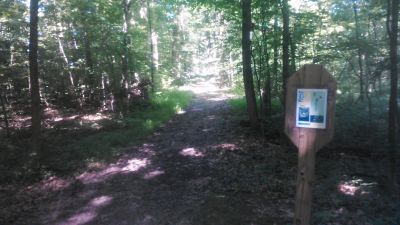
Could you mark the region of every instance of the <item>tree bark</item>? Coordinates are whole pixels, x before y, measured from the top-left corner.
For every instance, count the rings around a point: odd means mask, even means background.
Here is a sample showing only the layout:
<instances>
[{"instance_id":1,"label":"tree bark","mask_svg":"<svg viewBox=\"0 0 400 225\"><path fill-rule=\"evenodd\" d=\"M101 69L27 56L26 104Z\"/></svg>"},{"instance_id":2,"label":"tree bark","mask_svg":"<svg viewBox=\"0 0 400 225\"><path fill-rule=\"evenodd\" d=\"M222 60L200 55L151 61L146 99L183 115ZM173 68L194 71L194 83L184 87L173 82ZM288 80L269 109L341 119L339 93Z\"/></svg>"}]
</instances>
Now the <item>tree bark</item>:
<instances>
[{"instance_id":1,"label":"tree bark","mask_svg":"<svg viewBox=\"0 0 400 225\"><path fill-rule=\"evenodd\" d=\"M32 124L31 128L32 136L32 147L35 152L39 153L40 149L41 127L41 113L39 81L38 58L38 4L39 0L31 0L30 5L30 27L29 50L29 68L30 72L31 100L31 106Z\"/></svg>"},{"instance_id":2,"label":"tree bark","mask_svg":"<svg viewBox=\"0 0 400 225\"><path fill-rule=\"evenodd\" d=\"M247 105L247 109L250 121L252 127L257 128L259 125L256 101L254 87L252 71L251 64L251 40L250 36L252 27L251 16L251 0L242 0L242 49L243 71L243 76L245 92L246 99Z\"/></svg>"},{"instance_id":3,"label":"tree bark","mask_svg":"<svg viewBox=\"0 0 400 225\"><path fill-rule=\"evenodd\" d=\"M290 70L289 74L293 74L292 73L296 72L296 43L295 43L293 35L291 35L290 42ZM296 32L295 30L294 32Z\"/></svg>"},{"instance_id":4,"label":"tree bark","mask_svg":"<svg viewBox=\"0 0 400 225\"><path fill-rule=\"evenodd\" d=\"M280 44L280 39L278 33L278 18L275 14L274 19L274 26L273 24L274 30L273 55L273 64L272 69L274 77L274 94L275 96L279 96L279 92L278 77L278 59L279 55L278 52L278 48Z\"/></svg>"},{"instance_id":5,"label":"tree bark","mask_svg":"<svg viewBox=\"0 0 400 225\"><path fill-rule=\"evenodd\" d=\"M155 50L155 45L154 47L155 38L153 29L153 25L151 7L150 0L148 0L146 1L147 5L147 14L149 35L150 53L150 61L151 65L150 65L151 85L151 90L154 94L155 90L155 80L156 64Z\"/></svg>"},{"instance_id":6,"label":"tree bark","mask_svg":"<svg viewBox=\"0 0 400 225\"><path fill-rule=\"evenodd\" d=\"M398 59L397 47L398 37L398 22L399 4L399 0L389 0L387 4L390 4L388 8L388 13L390 16L390 30L388 30L389 34L390 56L390 91L388 123L388 139L390 146L390 173L393 191L394 189L397 193L396 165L396 161L397 135L396 129L397 129L396 123L398 106L397 105L398 83L398 69L397 65Z\"/></svg>"},{"instance_id":7,"label":"tree bark","mask_svg":"<svg viewBox=\"0 0 400 225\"><path fill-rule=\"evenodd\" d=\"M363 64L362 53L360 45L360 29L358 13L357 6L355 0L353 0L353 9L355 22L356 30L355 28L356 36L356 41L358 45L357 48L358 61L359 71L359 75L360 95L360 100L363 101L365 100L366 96L366 92L365 77L364 73Z\"/></svg>"},{"instance_id":8,"label":"tree bark","mask_svg":"<svg viewBox=\"0 0 400 225\"><path fill-rule=\"evenodd\" d=\"M283 100L283 105L285 108L286 85L286 81L290 75L289 66L289 48L290 42L289 21L289 14L288 1L286 0L282 0L283 31L283 39L282 46L283 50L282 55L282 74L283 94L282 98Z\"/></svg>"},{"instance_id":9,"label":"tree bark","mask_svg":"<svg viewBox=\"0 0 400 225\"><path fill-rule=\"evenodd\" d=\"M84 41L85 51L85 55L86 69L88 72L88 77L89 95L89 99L91 103L94 99L94 92L96 88L96 84L94 70L94 64L92 55L91 44L91 40L86 27L85 30Z\"/></svg>"},{"instance_id":10,"label":"tree bark","mask_svg":"<svg viewBox=\"0 0 400 225\"><path fill-rule=\"evenodd\" d=\"M130 11L132 0L122 0L123 12L123 34L122 41L123 49L122 60L121 73L122 71L120 82L120 86L118 92L116 96L117 104L117 109L119 113L122 113L122 115L127 115L129 106L128 101L128 64L128 59L129 51L128 47L129 41L129 36L128 36L130 25Z\"/></svg>"},{"instance_id":11,"label":"tree bark","mask_svg":"<svg viewBox=\"0 0 400 225\"><path fill-rule=\"evenodd\" d=\"M0 93L0 101L3 113L3 118L5 125L7 137L10 138L11 136L9 126L7 110L5 103L5 97L4 99L5 93L4 95L2 90Z\"/></svg>"}]
</instances>

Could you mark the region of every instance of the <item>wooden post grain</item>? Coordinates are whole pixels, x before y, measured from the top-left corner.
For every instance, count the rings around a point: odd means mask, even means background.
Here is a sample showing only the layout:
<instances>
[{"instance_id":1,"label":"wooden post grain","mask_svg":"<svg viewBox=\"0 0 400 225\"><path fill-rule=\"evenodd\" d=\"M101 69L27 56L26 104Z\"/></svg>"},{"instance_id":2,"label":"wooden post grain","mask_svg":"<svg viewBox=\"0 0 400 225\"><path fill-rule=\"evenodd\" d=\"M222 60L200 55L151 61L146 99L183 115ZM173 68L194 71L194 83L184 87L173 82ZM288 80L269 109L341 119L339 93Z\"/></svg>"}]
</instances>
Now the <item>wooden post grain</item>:
<instances>
[{"instance_id":1,"label":"wooden post grain","mask_svg":"<svg viewBox=\"0 0 400 225\"><path fill-rule=\"evenodd\" d=\"M336 82L330 74L326 71L322 65L309 64L304 66L298 71L288 78L287 83L285 122L285 132L293 143L298 149L298 164L297 185L295 205L295 212L294 225L310 225L312 222L312 196L315 179L315 164L317 151L332 140L334 132L334 119L336 92ZM326 127L322 129L296 127L297 91L300 89L323 89L327 91L326 119L325 117Z\"/></svg>"},{"instance_id":2,"label":"wooden post grain","mask_svg":"<svg viewBox=\"0 0 400 225\"><path fill-rule=\"evenodd\" d=\"M299 142L298 163L297 186L296 194L295 217L294 225L307 225L311 224L312 197L314 181L315 173L315 161L316 151L315 145L313 145L314 140L314 136L310 137L306 129L302 129L300 133Z\"/></svg>"}]
</instances>

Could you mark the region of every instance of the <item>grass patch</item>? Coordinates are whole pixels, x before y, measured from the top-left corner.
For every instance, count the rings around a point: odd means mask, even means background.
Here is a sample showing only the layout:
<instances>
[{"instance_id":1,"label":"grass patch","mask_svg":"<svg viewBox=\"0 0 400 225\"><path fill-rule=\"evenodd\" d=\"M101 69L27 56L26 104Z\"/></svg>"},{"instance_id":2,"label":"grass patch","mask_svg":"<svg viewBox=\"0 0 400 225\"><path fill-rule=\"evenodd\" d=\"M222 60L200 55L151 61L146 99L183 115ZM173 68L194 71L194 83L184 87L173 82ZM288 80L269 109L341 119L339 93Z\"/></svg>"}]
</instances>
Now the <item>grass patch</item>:
<instances>
[{"instance_id":1,"label":"grass patch","mask_svg":"<svg viewBox=\"0 0 400 225\"><path fill-rule=\"evenodd\" d=\"M190 103L192 96L189 92L185 92L173 90L171 91L164 91L153 95L149 103L137 105L131 108L131 113L125 118L113 121L118 124L120 128L102 132L82 138L65 147L66 151L73 152L75 157L82 158L91 161L103 161L107 162L113 159L121 152L122 148L128 146L137 142L154 131L154 129L158 127L167 121L180 110L186 107Z\"/></svg>"},{"instance_id":2,"label":"grass patch","mask_svg":"<svg viewBox=\"0 0 400 225\"><path fill-rule=\"evenodd\" d=\"M98 162L108 163L114 160L129 146L139 142L145 137L151 133L158 127L167 121L180 110L188 106L192 98L192 93L175 90L165 90L152 96L150 101L132 106L130 114L123 119L116 117L111 120L97 121L102 128L98 130L83 127L76 130L51 130L51 134L45 138L42 151L44 156L40 159L41 170L32 169L35 157L30 156L28 151L22 149L26 149L27 143L21 142L16 148L1 152L2 159L0 163L5 160L0 167L2 174L0 178L0 182L10 182L18 180L23 180L28 182L37 180L47 176L56 175L60 176L69 175L85 168L89 163ZM11 166L10 162L14 162Z\"/></svg>"},{"instance_id":3,"label":"grass patch","mask_svg":"<svg viewBox=\"0 0 400 225\"><path fill-rule=\"evenodd\" d=\"M245 97L243 96L244 97L233 98L235 99L230 99L228 103L229 103L234 114L239 115L245 115L247 112L247 106ZM282 105L277 97L271 100L272 108L272 114L274 114L281 113L283 109ZM260 102L259 98L256 99L257 103L258 111L260 111Z\"/></svg>"},{"instance_id":4,"label":"grass patch","mask_svg":"<svg viewBox=\"0 0 400 225\"><path fill-rule=\"evenodd\" d=\"M238 98L230 99L228 102L229 104L233 113L237 115L245 115L246 113L247 107L245 97L240 97L242 98Z\"/></svg>"}]
</instances>

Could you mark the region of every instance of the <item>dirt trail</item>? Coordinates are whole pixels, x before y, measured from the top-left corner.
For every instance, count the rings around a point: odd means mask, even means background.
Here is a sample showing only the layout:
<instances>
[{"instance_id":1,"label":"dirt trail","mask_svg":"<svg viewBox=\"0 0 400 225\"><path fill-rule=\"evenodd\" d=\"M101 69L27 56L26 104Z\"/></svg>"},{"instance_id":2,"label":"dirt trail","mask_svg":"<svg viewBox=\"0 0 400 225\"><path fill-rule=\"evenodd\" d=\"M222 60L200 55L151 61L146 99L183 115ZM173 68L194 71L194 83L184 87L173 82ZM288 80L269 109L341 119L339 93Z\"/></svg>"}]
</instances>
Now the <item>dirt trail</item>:
<instances>
[{"instance_id":1,"label":"dirt trail","mask_svg":"<svg viewBox=\"0 0 400 225\"><path fill-rule=\"evenodd\" d=\"M260 153L257 157L256 152L263 152L252 133L239 126L238 118L231 114L226 101L227 95L215 89L197 93L191 106L179 114L149 137L142 145L131 147L126 155L114 164L92 169L76 177L77 181L64 190L57 192L52 198L44 200L38 208L36 216L31 219L39 224L119 224L142 225L197 225L271 224L275 221L290 221L290 203L278 196L273 197L265 192L261 172L254 172L252 178L247 177L249 169L255 170L253 162L245 164L238 163L236 159L245 157L242 145L253 145L250 161L262 161L267 158ZM198 90L202 86L192 86L192 90Z\"/></svg>"},{"instance_id":2,"label":"dirt trail","mask_svg":"<svg viewBox=\"0 0 400 225\"><path fill-rule=\"evenodd\" d=\"M291 224L293 215L297 157L297 150L281 137L270 136L265 142L251 128L241 127L239 122L242 118L231 111L226 100L229 96L208 83L202 83L187 88L197 93L191 105L149 136L143 143L126 149L126 154L113 164L89 163L89 169L69 180L58 178L47 180L37 189L33 186L19 191L20 196L12 196L18 204L12 204L6 211L17 212L13 218L13 224L51 224L62 225L105 224L154 225L248 225ZM356 149L343 148L350 143L335 141L318 153L313 206L313 224L400 224L400 202L390 196L382 182L381 174L385 174L386 161L360 153L367 151L360 147ZM267 131L274 132L274 127L268 127Z\"/></svg>"}]
</instances>

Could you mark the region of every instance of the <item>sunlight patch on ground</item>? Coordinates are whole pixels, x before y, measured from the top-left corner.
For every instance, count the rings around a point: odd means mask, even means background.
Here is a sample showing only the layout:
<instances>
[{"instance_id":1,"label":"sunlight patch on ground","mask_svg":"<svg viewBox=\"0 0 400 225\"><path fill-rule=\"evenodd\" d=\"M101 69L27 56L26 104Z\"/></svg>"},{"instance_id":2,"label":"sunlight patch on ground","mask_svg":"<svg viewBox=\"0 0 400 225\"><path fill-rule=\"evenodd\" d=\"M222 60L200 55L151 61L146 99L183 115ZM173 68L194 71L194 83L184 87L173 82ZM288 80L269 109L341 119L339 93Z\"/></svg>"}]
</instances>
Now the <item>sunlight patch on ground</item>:
<instances>
[{"instance_id":1,"label":"sunlight patch on ground","mask_svg":"<svg viewBox=\"0 0 400 225\"><path fill-rule=\"evenodd\" d=\"M146 158L144 159L135 158L128 161L128 165L124 166L121 171L124 172L135 172L142 168L143 168L150 164L150 161Z\"/></svg>"},{"instance_id":2,"label":"sunlight patch on ground","mask_svg":"<svg viewBox=\"0 0 400 225\"><path fill-rule=\"evenodd\" d=\"M378 184L375 182L366 182L362 179L353 179L348 181L343 181L339 183L338 188L339 192L345 195L352 196L359 195L363 195L370 194L371 192L371 188L372 188Z\"/></svg>"},{"instance_id":3,"label":"sunlight patch on ground","mask_svg":"<svg viewBox=\"0 0 400 225\"><path fill-rule=\"evenodd\" d=\"M346 183L341 183L343 184L339 184L339 191L344 194L346 195L353 196L354 196L359 189L360 188L352 184Z\"/></svg>"},{"instance_id":4,"label":"sunlight patch on ground","mask_svg":"<svg viewBox=\"0 0 400 225\"><path fill-rule=\"evenodd\" d=\"M90 184L97 183L105 181L109 178L121 172L121 167L120 167L116 165L109 166L109 167L97 172L85 172L76 177L76 179L80 180L83 184Z\"/></svg>"},{"instance_id":5,"label":"sunlight patch on ground","mask_svg":"<svg viewBox=\"0 0 400 225\"><path fill-rule=\"evenodd\" d=\"M53 121L56 122L58 122L68 120L73 120L77 118L78 116L79 115L75 115L73 116L65 117L57 116L59 117L54 117Z\"/></svg>"},{"instance_id":6,"label":"sunlight patch on ground","mask_svg":"<svg viewBox=\"0 0 400 225\"><path fill-rule=\"evenodd\" d=\"M213 149L218 150L223 150L234 151L238 149L238 146L236 144L228 143L223 143L221 144L216 145L210 147Z\"/></svg>"},{"instance_id":7,"label":"sunlight patch on ground","mask_svg":"<svg viewBox=\"0 0 400 225\"><path fill-rule=\"evenodd\" d=\"M59 191L67 188L70 186L71 182L60 178L55 176L52 176L47 179L42 181L39 183L29 187L27 188L31 190L42 191Z\"/></svg>"},{"instance_id":8,"label":"sunlight patch on ground","mask_svg":"<svg viewBox=\"0 0 400 225\"><path fill-rule=\"evenodd\" d=\"M146 155L146 157L136 157L132 158L128 155L121 157L116 163L107 165L107 164L99 162L89 162L87 166L89 171L84 172L75 178L84 184L91 184L96 183L103 182L111 178L116 175L120 174L133 173L138 171L146 167L151 164L151 161L147 158L156 155L152 147L155 147L151 144L143 144L143 146L138 149L142 154Z\"/></svg>"},{"instance_id":9,"label":"sunlight patch on ground","mask_svg":"<svg viewBox=\"0 0 400 225\"><path fill-rule=\"evenodd\" d=\"M204 155L203 153L195 148L184 148L186 149L182 149L180 153L182 156L199 157L203 157Z\"/></svg>"},{"instance_id":10,"label":"sunlight patch on ground","mask_svg":"<svg viewBox=\"0 0 400 225\"><path fill-rule=\"evenodd\" d=\"M91 221L95 218L96 218L97 214L98 213L94 212L88 211L89 212L84 212L76 214L71 217L66 221L65 222L57 223L57 225L82 225L87 223Z\"/></svg>"},{"instance_id":11,"label":"sunlight patch on ground","mask_svg":"<svg viewBox=\"0 0 400 225\"><path fill-rule=\"evenodd\" d=\"M59 225L81 225L86 224L95 219L98 215L97 211L102 208L110 204L111 203L113 198L109 196L101 196L91 200L88 204L76 213L70 217L65 221L56 224Z\"/></svg>"},{"instance_id":12,"label":"sunlight patch on ground","mask_svg":"<svg viewBox=\"0 0 400 225\"><path fill-rule=\"evenodd\" d=\"M186 111L181 109L182 110L180 110L176 113L179 115L186 114Z\"/></svg>"},{"instance_id":13,"label":"sunlight patch on ground","mask_svg":"<svg viewBox=\"0 0 400 225\"><path fill-rule=\"evenodd\" d=\"M185 86L183 86L179 89L186 91L190 91L196 94L207 94L220 91L221 89L216 86L215 84L209 83L202 83L198 84L193 84Z\"/></svg>"},{"instance_id":14,"label":"sunlight patch on ground","mask_svg":"<svg viewBox=\"0 0 400 225\"><path fill-rule=\"evenodd\" d=\"M146 180L149 180L159 176L165 174L165 172L159 169L156 169L156 170L146 173L143 178Z\"/></svg>"},{"instance_id":15,"label":"sunlight patch on ground","mask_svg":"<svg viewBox=\"0 0 400 225\"><path fill-rule=\"evenodd\" d=\"M192 84L180 87L180 90L189 91L193 92L194 94L203 95L212 95L207 98L207 99L211 101L221 101L233 97L233 95L225 93L229 90L226 88L221 88L212 81L204 81L196 84Z\"/></svg>"},{"instance_id":16,"label":"sunlight patch on ground","mask_svg":"<svg viewBox=\"0 0 400 225\"><path fill-rule=\"evenodd\" d=\"M90 201L89 205L95 207L99 207L103 206L108 205L111 203L112 199L112 197L108 196L102 196L95 198Z\"/></svg>"},{"instance_id":17,"label":"sunlight patch on ground","mask_svg":"<svg viewBox=\"0 0 400 225\"><path fill-rule=\"evenodd\" d=\"M97 121L101 120L110 119L112 118L108 115L104 115L100 113L95 113L97 114L91 114L83 116L82 115L82 120L86 122L86 121L89 122Z\"/></svg>"}]
</instances>

